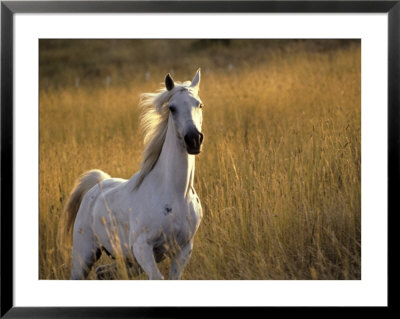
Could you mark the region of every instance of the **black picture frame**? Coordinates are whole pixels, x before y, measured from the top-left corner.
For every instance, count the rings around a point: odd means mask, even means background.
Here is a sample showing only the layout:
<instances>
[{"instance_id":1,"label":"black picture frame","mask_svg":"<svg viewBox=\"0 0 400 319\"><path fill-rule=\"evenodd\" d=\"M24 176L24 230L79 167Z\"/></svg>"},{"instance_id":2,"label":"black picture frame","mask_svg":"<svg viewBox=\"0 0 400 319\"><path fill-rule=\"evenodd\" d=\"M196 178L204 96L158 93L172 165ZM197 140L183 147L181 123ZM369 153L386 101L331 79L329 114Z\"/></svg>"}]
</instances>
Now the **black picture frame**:
<instances>
[{"instance_id":1,"label":"black picture frame","mask_svg":"<svg viewBox=\"0 0 400 319\"><path fill-rule=\"evenodd\" d=\"M271 311L277 312L277 308L253 308L249 309L205 308L190 309L173 307L169 308L93 307L37 307L33 308L15 307L13 301L13 107L13 21L15 13L111 13L134 12L138 13L153 12L165 13L169 12L186 13L215 12L215 13L238 12L254 13L258 12L281 13L388 13L388 179L388 225L393 225L391 216L398 213L400 175L399 170L399 160L400 128L398 124L400 112L400 0L394 1L1 1L1 195L1 318L99 318L166 317L171 318L204 315L211 310L214 315L238 314L242 310L249 318L254 311L265 313ZM388 306L380 309L390 310L393 303L389 293ZM390 236L394 233L389 231L388 246L390 252ZM331 308L330 310L334 315L338 308ZM295 311L305 312L304 307Z\"/></svg>"}]
</instances>

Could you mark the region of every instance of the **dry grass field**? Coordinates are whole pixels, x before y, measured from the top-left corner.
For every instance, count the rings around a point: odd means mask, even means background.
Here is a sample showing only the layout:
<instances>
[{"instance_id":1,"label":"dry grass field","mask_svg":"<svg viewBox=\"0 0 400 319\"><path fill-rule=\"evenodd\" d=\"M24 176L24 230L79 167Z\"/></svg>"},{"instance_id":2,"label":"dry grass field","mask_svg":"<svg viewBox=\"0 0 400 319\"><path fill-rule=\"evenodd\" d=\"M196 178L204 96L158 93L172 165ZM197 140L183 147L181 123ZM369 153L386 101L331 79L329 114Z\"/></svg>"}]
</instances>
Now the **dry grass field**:
<instances>
[{"instance_id":1,"label":"dry grass field","mask_svg":"<svg viewBox=\"0 0 400 319\"><path fill-rule=\"evenodd\" d=\"M200 95L203 101L203 131L205 135L203 150L196 160L195 188L202 203L204 215L195 239L192 257L183 275L183 279L267 279L361 279L361 47L359 41L320 40L309 41L255 40L208 41L182 40L95 40L40 40L40 138L39 279L68 279L70 272L70 243L60 240L59 230L64 228L62 211L75 180L86 170L98 168L115 177L129 178L139 169L143 140L139 125L139 93L154 91L159 88L167 72L172 72L176 80L190 80L199 66L203 69ZM125 273L117 272L116 279L128 279ZM162 272L167 272L168 262L162 262ZM109 263L108 257L102 257L98 264ZM145 274L134 279L148 279ZM94 279L93 271L88 278Z\"/></svg>"}]
</instances>

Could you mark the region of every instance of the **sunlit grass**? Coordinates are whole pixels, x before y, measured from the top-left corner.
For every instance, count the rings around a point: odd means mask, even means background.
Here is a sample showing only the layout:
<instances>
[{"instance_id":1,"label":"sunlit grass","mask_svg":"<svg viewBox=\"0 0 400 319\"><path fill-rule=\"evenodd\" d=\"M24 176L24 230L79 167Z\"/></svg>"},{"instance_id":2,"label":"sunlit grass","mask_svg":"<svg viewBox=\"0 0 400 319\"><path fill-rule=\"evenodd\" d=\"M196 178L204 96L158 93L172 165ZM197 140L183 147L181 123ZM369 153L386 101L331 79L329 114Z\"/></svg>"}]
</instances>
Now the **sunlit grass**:
<instances>
[{"instance_id":1,"label":"sunlit grass","mask_svg":"<svg viewBox=\"0 0 400 319\"><path fill-rule=\"evenodd\" d=\"M203 69L200 95L205 105L203 128L205 139L203 151L196 159L195 188L202 202L204 216L195 240L192 257L183 275L183 279L361 279L361 149L360 46L354 45L346 48L324 51L291 50L287 52L269 53L269 59L255 65L242 62L240 66L230 69ZM77 177L86 170L100 168L112 176L128 178L139 169L142 147L142 137L139 127L139 93L155 91L165 75L165 70L158 66L157 78L147 82L133 77L123 84L115 85L42 87L40 91L40 230L39 278L44 279L68 279L70 271L70 251L62 249L56 232L64 226L60 217L67 198ZM175 76L177 80L191 79L198 65L180 70ZM128 279L128 275L119 262L117 279ZM102 257L98 264L110 263L109 257ZM160 267L166 273L168 266L164 261ZM137 279L147 279L144 274Z\"/></svg>"}]
</instances>

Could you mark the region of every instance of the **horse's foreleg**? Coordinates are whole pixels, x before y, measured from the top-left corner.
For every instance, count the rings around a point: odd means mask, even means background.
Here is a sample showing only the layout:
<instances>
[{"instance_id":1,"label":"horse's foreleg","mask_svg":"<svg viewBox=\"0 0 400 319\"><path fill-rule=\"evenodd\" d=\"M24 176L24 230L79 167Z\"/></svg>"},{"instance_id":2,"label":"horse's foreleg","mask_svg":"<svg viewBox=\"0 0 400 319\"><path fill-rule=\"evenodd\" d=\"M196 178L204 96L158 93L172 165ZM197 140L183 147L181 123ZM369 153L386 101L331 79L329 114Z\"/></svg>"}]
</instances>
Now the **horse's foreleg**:
<instances>
[{"instance_id":1,"label":"horse's foreleg","mask_svg":"<svg viewBox=\"0 0 400 319\"><path fill-rule=\"evenodd\" d=\"M153 252L153 246L149 245L146 239L142 237L137 238L132 248L133 252L135 258L138 263L148 275L150 280L160 280L164 279L156 264Z\"/></svg>"},{"instance_id":2,"label":"horse's foreleg","mask_svg":"<svg viewBox=\"0 0 400 319\"><path fill-rule=\"evenodd\" d=\"M181 276L184 268L188 262L190 258L193 246L193 240L191 240L188 244L181 249L172 259L171 262L171 266L169 275L169 279L172 280L177 280L181 279Z\"/></svg>"}]
</instances>

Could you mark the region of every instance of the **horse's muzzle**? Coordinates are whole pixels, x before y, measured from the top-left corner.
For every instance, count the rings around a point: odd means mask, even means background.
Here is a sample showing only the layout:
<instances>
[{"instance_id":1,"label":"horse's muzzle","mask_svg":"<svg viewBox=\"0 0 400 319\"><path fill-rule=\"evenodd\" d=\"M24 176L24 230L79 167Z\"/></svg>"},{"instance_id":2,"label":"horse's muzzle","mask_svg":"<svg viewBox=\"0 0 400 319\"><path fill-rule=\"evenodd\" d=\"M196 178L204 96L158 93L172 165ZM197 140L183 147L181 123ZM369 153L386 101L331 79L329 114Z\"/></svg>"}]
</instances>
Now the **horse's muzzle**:
<instances>
[{"instance_id":1,"label":"horse's muzzle","mask_svg":"<svg viewBox=\"0 0 400 319\"><path fill-rule=\"evenodd\" d=\"M191 154L199 154L201 150L201 146L203 141L204 135L196 130L197 131L191 131L184 136L184 140L186 144L186 148L188 153Z\"/></svg>"}]
</instances>

